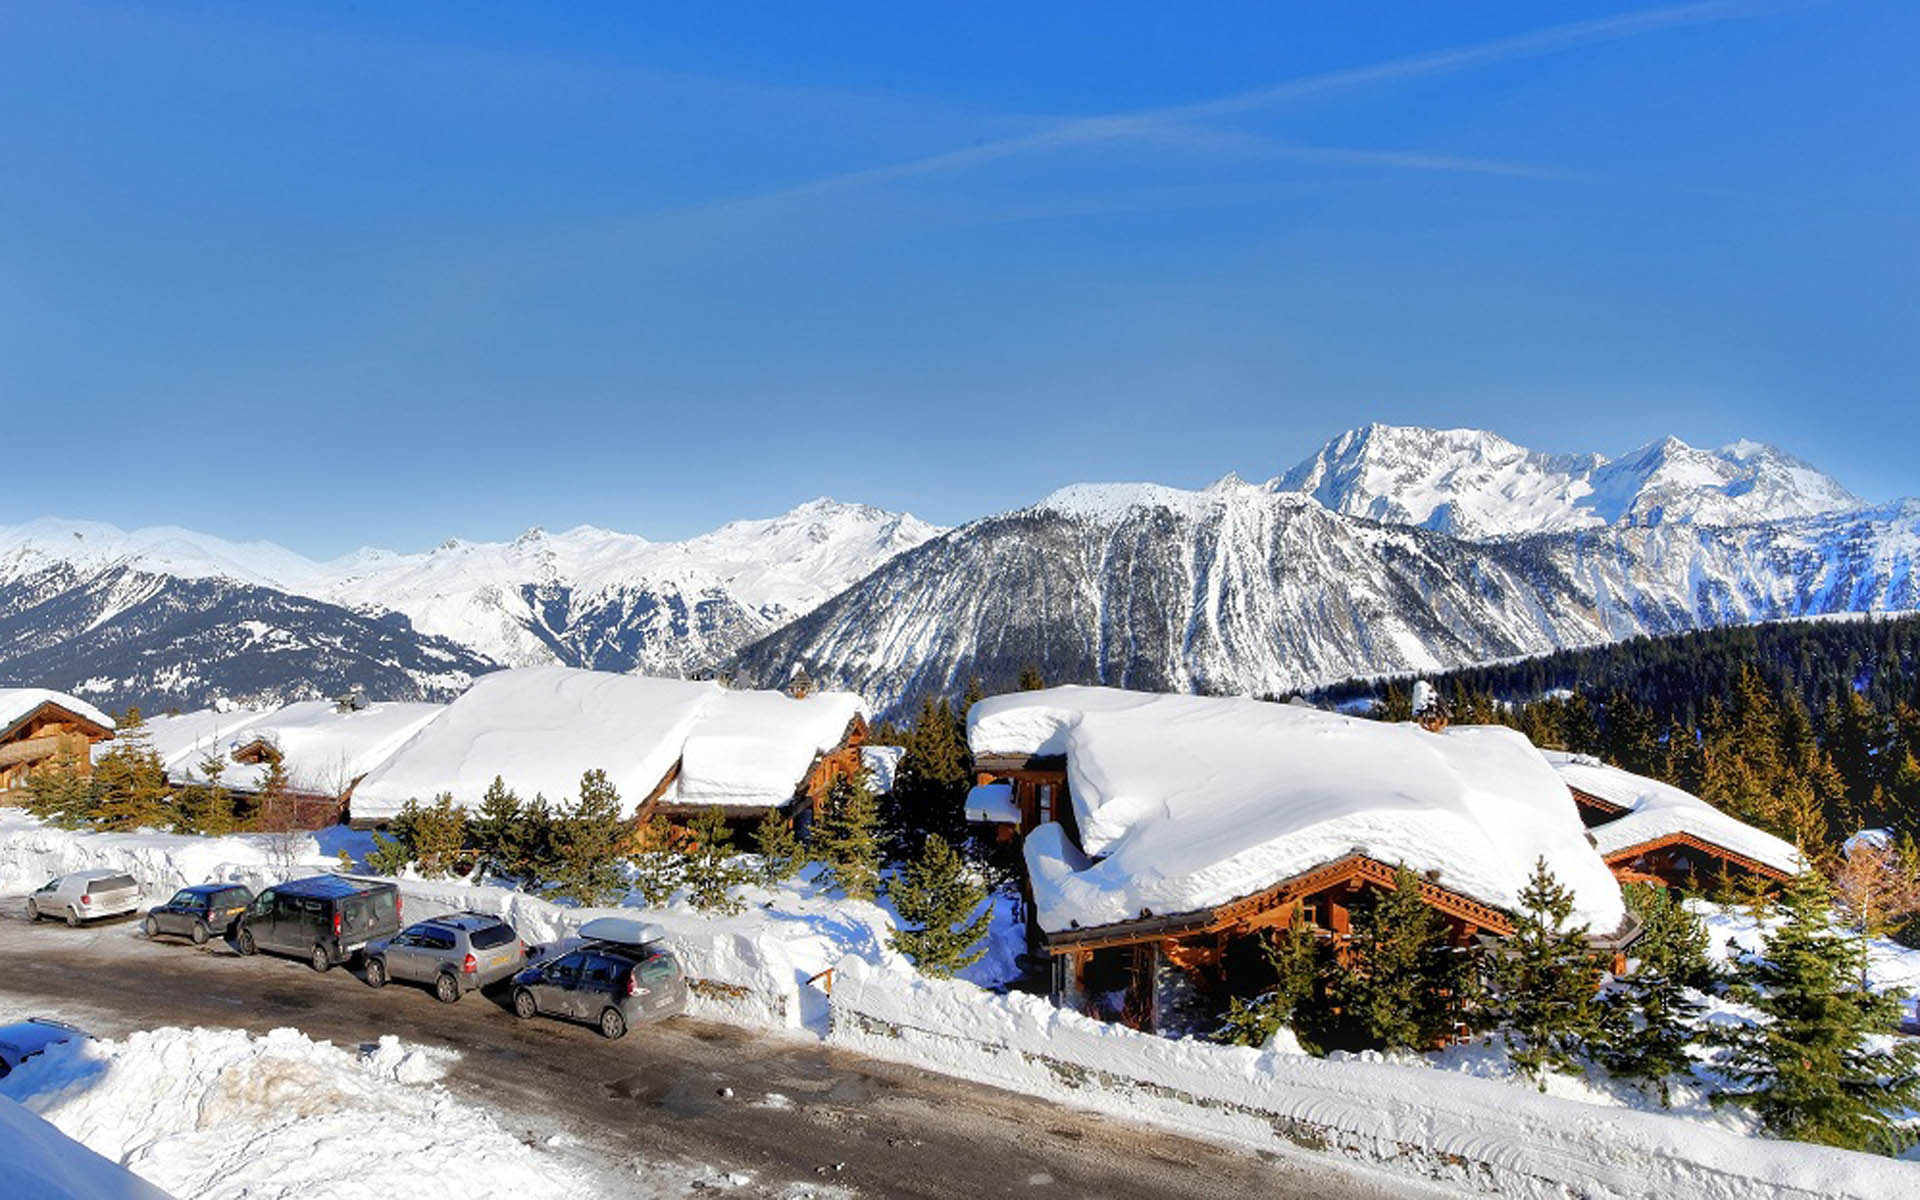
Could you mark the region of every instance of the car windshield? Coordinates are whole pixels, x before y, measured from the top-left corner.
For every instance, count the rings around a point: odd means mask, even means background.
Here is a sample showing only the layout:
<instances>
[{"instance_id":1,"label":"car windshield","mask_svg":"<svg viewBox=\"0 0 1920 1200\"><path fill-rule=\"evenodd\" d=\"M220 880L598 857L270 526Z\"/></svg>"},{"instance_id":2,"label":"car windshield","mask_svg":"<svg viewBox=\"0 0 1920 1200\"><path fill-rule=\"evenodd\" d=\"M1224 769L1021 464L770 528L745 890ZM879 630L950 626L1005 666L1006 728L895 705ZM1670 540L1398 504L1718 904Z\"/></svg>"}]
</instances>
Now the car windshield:
<instances>
[{"instance_id":1,"label":"car windshield","mask_svg":"<svg viewBox=\"0 0 1920 1200\"><path fill-rule=\"evenodd\" d=\"M474 948L483 950L496 948L513 942L517 936L512 928L503 924L495 924L473 931L470 936L470 942Z\"/></svg>"}]
</instances>

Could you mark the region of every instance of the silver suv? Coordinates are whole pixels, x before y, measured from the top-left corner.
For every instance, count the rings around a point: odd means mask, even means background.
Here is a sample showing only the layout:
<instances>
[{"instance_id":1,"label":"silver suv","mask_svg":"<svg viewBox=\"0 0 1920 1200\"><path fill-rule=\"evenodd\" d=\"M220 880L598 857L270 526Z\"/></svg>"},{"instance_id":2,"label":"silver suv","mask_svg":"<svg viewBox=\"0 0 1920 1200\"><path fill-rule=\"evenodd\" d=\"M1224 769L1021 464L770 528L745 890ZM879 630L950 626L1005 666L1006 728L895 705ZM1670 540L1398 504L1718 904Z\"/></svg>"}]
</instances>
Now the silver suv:
<instances>
[{"instance_id":1,"label":"silver suv","mask_svg":"<svg viewBox=\"0 0 1920 1200\"><path fill-rule=\"evenodd\" d=\"M135 879L127 873L111 869L93 869L61 875L51 880L30 895L27 902L27 912L31 920L64 918L69 926L78 926L82 921L125 914L138 910L142 902L141 890Z\"/></svg>"},{"instance_id":2,"label":"silver suv","mask_svg":"<svg viewBox=\"0 0 1920 1200\"><path fill-rule=\"evenodd\" d=\"M512 926L487 914L458 913L419 922L386 939L367 945L365 971L367 983L378 988L393 980L430 984L437 998L446 1003L456 1002L467 992L511 977L525 967L527 952Z\"/></svg>"},{"instance_id":3,"label":"silver suv","mask_svg":"<svg viewBox=\"0 0 1920 1200\"><path fill-rule=\"evenodd\" d=\"M633 1024L658 1021L684 1012L688 997L687 985L678 962L664 944L657 929L625 918L599 918L582 925L579 936L541 948L536 963L516 975L511 999L515 1014L524 1019L545 1014L593 1023L607 1039L621 1038Z\"/></svg>"}]
</instances>

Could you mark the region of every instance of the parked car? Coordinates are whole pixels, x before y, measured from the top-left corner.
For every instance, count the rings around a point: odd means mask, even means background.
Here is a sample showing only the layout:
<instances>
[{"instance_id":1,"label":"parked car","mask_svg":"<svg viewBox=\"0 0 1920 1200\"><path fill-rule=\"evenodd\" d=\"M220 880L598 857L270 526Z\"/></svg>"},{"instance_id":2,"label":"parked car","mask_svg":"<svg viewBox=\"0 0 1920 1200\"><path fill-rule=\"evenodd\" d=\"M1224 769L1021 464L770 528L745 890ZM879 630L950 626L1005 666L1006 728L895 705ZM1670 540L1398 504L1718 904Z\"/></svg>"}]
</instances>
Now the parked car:
<instances>
[{"instance_id":1,"label":"parked car","mask_svg":"<svg viewBox=\"0 0 1920 1200\"><path fill-rule=\"evenodd\" d=\"M400 929L401 901L395 884L328 875L292 881L263 890L234 923L233 940L240 953L250 955L261 949L306 957L316 971L323 972L354 957L373 941L390 937Z\"/></svg>"},{"instance_id":2,"label":"parked car","mask_svg":"<svg viewBox=\"0 0 1920 1200\"><path fill-rule=\"evenodd\" d=\"M89 1039L90 1035L78 1027L53 1019L35 1017L22 1022L0 1026L0 1079L4 1079L23 1062L53 1046L79 1039Z\"/></svg>"},{"instance_id":3,"label":"parked car","mask_svg":"<svg viewBox=\"0 0 1920 1200\"><path fill-rule=\"evenodd\" d=\"M57 876L31 894L27 902L28 916L35 921L63 916L69 926L77 926L83 921L135 912L140 906L142 897L138 882L128 873L111 869L93 869Z\"/></svg>"},{"instance_id":4,"label":"parked car","mask_svg":"<svg viewBox=\"0 0 1920 1200\"><path fill-rule=\"evenodd\" d=\"M197 945L204 945L215 932L225 936L238 918L254 900L253 893L245 885L210 883L183 888L164 904L151 908L141 926L149 939L164 934L187 936Z\"/></svg>"},{"instance_id":5,"label":"parked car","mask_svg":"<svg viewBox=\"0 0 1920 1200\"><path fill-rule=\"evenodd\" d=\"M456 913L415 923L391 938L368 944L365 953L366 981L377 988L392 980L431 984L437 998L446 1003L457 1002L466 992L511 978L527 965L527 949L512 926L494 916L474 913Z\"/></svg>"},{"instance_id":6,"label":"parked car","mask_svg":"<svg viewBox=\"0 0 1920 1200\"><path fill-rule=\"evenodd\" d=\"M634 921L617 918L599 918L582 925L579 936L542 948L537 963L515 975L511 1001L516 1015L524 1019L545 1015L594 1023L606 1039L620 1039L633 1024L662 1020L685 1010L688 989L679 964L654 929Z\"/></svg>"}]
</instances>

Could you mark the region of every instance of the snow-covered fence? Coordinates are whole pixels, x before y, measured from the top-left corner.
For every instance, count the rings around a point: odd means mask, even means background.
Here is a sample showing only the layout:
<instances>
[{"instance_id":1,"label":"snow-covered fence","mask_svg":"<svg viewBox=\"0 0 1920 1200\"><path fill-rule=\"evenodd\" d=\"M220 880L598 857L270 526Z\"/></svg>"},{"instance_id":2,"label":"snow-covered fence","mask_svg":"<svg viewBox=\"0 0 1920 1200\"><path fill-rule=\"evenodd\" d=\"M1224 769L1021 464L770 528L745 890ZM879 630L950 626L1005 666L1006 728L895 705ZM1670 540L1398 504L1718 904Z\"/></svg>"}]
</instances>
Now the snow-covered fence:
<instances>
[{"instance_id":1,"label":"snow-covered fence","mask_svg":"<svg viewBox=\"0 0 1920 1200\"><path fill-rule=\"evenodd\" d=\"M828 1040L850 1049L1125 1117L1270 1148L1297 1147L1352 1158L1494 1194L1530 1197L1698 1197L1707 1199L1908 1197L1920 1187L1920 1166L1804 1144L1757 1140L1678 1118L1548 1097L1505 1082L1381 1063L1342 1061L1155 1037L1066 1012L1035 996L987 994L967 984L905 978L849 958L836 968Z\"/></svg>"}]
</instances>

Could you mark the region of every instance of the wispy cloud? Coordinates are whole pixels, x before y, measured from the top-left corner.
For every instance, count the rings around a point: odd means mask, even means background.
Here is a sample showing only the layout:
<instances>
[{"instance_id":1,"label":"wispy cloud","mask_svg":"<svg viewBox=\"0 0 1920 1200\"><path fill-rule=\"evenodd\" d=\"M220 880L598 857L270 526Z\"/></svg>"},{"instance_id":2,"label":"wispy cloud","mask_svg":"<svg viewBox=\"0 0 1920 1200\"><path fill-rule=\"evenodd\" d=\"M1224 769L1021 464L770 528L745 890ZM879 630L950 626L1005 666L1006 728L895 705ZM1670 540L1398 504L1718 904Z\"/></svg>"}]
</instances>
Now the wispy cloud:
<instances>
[{"instance_id":1,"label":"wispy cloud","mask_svg":"<svg viewBox=\"0 0 1920 1200\"><path fill-rule=\"evenodd\" d=\"M1208 100L1112 114L1061 119L1030 132L892 163L844 172L703 207L713 210L758 207L924 176L961 172L1013 158L1108 143L1153 143L1182 148L1227 148L1269 155L1413 170L1446 171L1554 180L1593 179L1587 174L1546 166L1415 151L1306 146L1205 128L1204 122L1278 107L1291 102L1457 72L1675 28L1754 16L1780 5L1714 0L1561 25L1473 45L1297 78Z\"/></svg>"}]
</instances>

